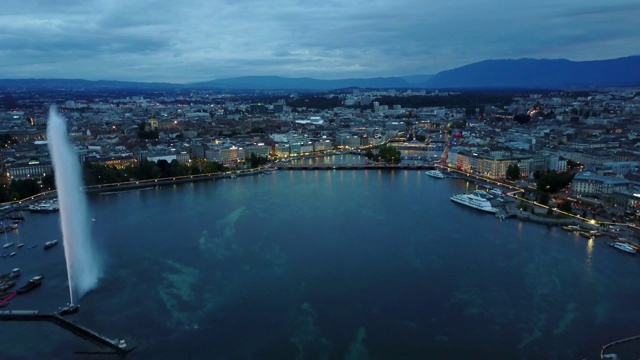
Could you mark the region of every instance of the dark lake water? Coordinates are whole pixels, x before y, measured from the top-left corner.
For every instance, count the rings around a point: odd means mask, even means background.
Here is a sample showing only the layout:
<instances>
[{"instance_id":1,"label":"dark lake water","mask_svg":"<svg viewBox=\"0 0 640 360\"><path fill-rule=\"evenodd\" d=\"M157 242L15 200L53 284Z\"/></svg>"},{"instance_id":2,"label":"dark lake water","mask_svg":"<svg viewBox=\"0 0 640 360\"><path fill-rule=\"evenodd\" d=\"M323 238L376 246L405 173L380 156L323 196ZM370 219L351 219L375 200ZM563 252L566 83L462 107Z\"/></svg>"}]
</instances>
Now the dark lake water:
<instances>
[{"instance_id":1,"label":"dark lake water","mask_svg":"<svg viewBox=\"0 0 640 360\"><path fill-rule=\"evenodd\" d=\"M449 201L451 194L475 189L475 185L461 181L430 178L421 171L368 171L293 171L119 193L90 195L88 218L96 218L91 231L107 266L98 287L81 299L81 312L68 318L112 338L122 337L140 345L127 359L594 359L608 341L640 333L638 259L609 248L603 240L588 241L557 228L497 218ZM62 245L49 250L21 248L17 256L0 260L0 273L21 267L21 283L38 273L46 276L42 287L13 300L8 309L37 309L50 312L69 301ZM7 323L0 323L0 359L64 359L85 357L72 354L77 350L93 350L97 347L48 323ZM30 214L17 233L7 235L28 245L61 238L58 214Z\"/></svg>"}]
</instances>

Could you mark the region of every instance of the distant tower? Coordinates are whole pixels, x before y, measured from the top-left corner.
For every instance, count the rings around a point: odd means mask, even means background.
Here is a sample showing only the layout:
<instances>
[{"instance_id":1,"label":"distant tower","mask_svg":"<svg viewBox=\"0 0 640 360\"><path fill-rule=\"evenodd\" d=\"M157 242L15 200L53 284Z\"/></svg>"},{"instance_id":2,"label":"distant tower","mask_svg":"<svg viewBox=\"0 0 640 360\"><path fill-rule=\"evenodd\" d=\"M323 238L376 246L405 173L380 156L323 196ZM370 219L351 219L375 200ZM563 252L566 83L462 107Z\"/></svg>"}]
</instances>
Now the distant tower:
<instances>
[{"instance_id":1,"label":"distant tower","mask_svg":"<svg viewBox=\"0 0 640 360\"><path fill-rule=\"evenodd\" d=\"M154 131L158 129L158 124L159 124L157 119L153 118L149 120L150 124L151 131Z\"/></svg>"}]
</instances>

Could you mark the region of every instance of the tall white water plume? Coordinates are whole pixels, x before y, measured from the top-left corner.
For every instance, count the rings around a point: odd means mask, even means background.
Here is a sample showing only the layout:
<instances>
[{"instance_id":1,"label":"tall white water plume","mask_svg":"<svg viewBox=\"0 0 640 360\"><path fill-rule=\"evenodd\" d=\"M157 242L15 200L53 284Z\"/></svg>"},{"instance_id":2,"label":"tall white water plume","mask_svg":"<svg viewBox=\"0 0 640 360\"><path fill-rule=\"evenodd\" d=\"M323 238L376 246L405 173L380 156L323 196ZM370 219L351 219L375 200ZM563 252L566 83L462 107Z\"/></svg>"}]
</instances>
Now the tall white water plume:
<instances>
[{"instance_id":1,"label":"tall white water plume","mask_svg":"<svg viewBox=\"0 0 640 360\"><path fill-rule=\"evenodd\" d=\"M82 189L83 184L80 165L78 156L68 140L66 120L57 111L54 106L50 108L47 129L48 146L54 169L60 212L61 225L68 277L71 304L75 304L74 299L82 297L87 292L96 287L102 270L102 263L90 236L86 197Z\"/></svg>"}]
</instances>

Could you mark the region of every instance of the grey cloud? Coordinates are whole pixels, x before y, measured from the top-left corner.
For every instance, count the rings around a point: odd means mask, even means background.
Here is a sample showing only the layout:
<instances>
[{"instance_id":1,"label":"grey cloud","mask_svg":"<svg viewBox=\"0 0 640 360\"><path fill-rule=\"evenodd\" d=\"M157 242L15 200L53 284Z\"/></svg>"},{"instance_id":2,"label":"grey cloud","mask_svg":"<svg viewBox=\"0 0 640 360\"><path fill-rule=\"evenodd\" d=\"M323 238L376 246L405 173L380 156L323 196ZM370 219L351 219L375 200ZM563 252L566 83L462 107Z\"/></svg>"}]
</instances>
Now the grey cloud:
<instances>
[{"instance_id":1,"label":"grey cloud","mask_svg":"<svg viewBox=\"0 0 640 360\"><path fill-rule=\"evenodd\" d=\"M6 0L0 19L0 77L73 77L185 82L240 75L315 76L325 78L402 75L409 73L431 73L490 58L544 57L582 60L640 54L640 37L635 30L640 8L636 1L614 0L605 3L594 0L575 1L540 0L535 3L506 0L493 0L479 4L472 0L334 1L276 0L272 1L242 0L176 2L167 0L109 1L22 1Z\"/></svg>"}]
</instances>

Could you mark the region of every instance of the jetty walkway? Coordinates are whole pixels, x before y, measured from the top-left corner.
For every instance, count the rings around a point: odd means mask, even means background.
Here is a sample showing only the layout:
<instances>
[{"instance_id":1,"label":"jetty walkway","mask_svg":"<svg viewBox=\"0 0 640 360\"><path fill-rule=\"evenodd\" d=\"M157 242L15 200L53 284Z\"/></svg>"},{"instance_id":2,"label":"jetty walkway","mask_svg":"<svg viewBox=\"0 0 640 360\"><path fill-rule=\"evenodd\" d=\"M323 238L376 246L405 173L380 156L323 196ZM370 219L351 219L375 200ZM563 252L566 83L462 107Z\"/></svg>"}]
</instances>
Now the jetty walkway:
<instances>
[{"instance_id":1,"label":"jetty walkway","mask_svg":"<svg viewBox=\"0 0 640 360\"><path fill-rule=\"evenodd\" d=\"M615 341L612 342L603 346L601 350L600 357L600 359L604 359L608 358L617 359L617 356L614 354L604 354L606 349L612 346L640 339L640 335L635 335L637 336L630 337Z\"/></svg>"},{"instance_id":2,"label":"jetty walkway","mask_svg":"<svg viewBox=\"0 0 640 360\"><path fill-rule=\"evenodd\" d=\"M6 310L0 312L0 321L48 321L76 335L99 345L107 347L114 351L114 353L123 354L133 351L136 347L129 347L121 340L108 338L98 333L78 324L72 322L55 313L40 313L36 310Z\"/></svg>"}]
</instances>

